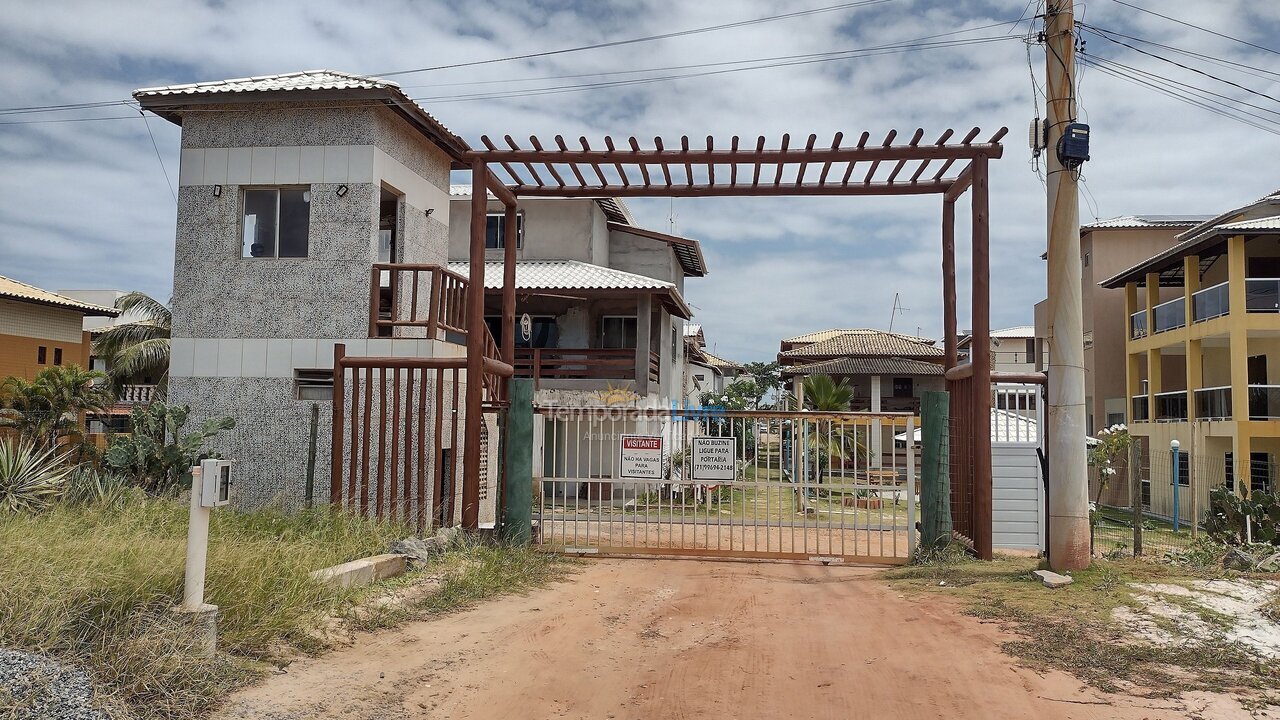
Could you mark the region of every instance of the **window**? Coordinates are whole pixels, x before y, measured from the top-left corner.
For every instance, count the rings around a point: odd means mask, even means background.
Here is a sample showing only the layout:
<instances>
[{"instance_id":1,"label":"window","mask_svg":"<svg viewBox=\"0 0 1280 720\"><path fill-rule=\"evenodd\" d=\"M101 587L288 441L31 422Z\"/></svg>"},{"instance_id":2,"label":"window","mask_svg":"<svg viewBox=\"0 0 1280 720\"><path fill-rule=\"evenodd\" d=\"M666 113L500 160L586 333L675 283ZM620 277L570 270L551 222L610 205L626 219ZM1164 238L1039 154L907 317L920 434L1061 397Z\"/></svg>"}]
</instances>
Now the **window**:
<instances>
[{"instance_id":1,"label":"window","mask_svg":"<svg viewBox=\"0 0 1280 720\"><path fill-rule=\"evenodd\" d=\"M39 346L37 349L37 362L42 365L47 364L47 347L43 346Z\"/></svg>"},{"instance_id":2,"label":"window","mask_svg":"<svg viewBox=\"0 0 1280 720\"><path fill-rule=\"evenodd\" d=\"M603 316L600 321L601 333L601 348L623 349L636 347L637 329L637 318L633 316Z\"/></svg>"},{"instance_id":3,"label":"window","mask_svg":"<svg viewBox=\"0 0 1280 720\"><path fill-rule=\"evenodd\" d=\"M1085 252L1082 257L1082 266L1087 268L1090 264L1090 252Z\"/></svg>"},{"instance_id":4,"label":"window","mask_svg":"<svg viewBox=\"0 0 1280 720\"><path fill-rule=\"evenodd\" d=\"M1184 487L1190 487L1190 466L1191 462L1190 453L1185 451L1179 451L1178 456L1178 485Z\"/></svg>"},{"instance_id":5,"label":"window","mask_svg":"<svg viewBox=\"0 0 1280 720\"><path fill-rule=\"evenodd\" d=\"M893 378L893 397L913 397L913 379L909 378Z\"/></svg>"},{"instance_id":6,"label":"window","mask_svg":"<svg viewBox=\"0 0 1280 720\"><path fill-rule=\"evenodd\" d=\"M1108 427L1120 424L1125 424L1125 416L1123 412L1118 413L1107 413L1107 423Z\"/></svg>"},{"instance_id":7,"label":"window","mask_svg":"<svg viewBox=\"0 0 1280 720\"><path fill-rule=\"evenodd\" d=\"M515 342L516 348L555 348L558 344L558 327L554 316L547 315L543 316L531 316L532 324L531 334L529 340L524 340L518 328L520 318L516 319L517 328ZM503 328L501 316L485 316L485 322L496 342L501 346L503 337Z\"/></svg>"},{"instance_id":8,"label":"window","mask_svg":"<svg viewBox=\"0 0 1280 720\"><path fill-rule=\"evenodd\" d=\"M1026 339L1025 362L1033 365L1036 361L1036 340L1033 338Z\"/></svg>"},{"instance_id":9,"label":"window","mask_svg":"<svg viewBox=\"0 0 1280 720\"><path fill-rule=\"evenodd\" d=\"M54 348L54 357L53 364L58 366L62 365L63 352L62 348Z\"/></svg>"},{"instance_id":10,"label":"window","mask_svg":"<svg viewBox=\"0 0 1280 720\"><path fill-rule=\"evenodd\" d=\"M486 249L505 249L505 213L494 213L487 216L486 235ZM524 213L517 213L517 248L523 248Z\"/></svg>"},{"instance_id":11,"label":"window","mask_svg":"<svg viewBox=\"0 0 1280 720\"><path fill-rule=\"evenodd\" d=\"M244 210L242 230L242 257L264 258L277 257L308 257L310 189L298 188L286 189L250 189L244 191Z\"/></svg>"},{"instance_id":12,"label":"window","mask_svg":"<svg viewBox=\"0 0 1280 720\"><path fill-rule=\"evenodd\" d=\"M334 374L332 370L323 370L295 369L294 374L295 395L298 400L331 401L333 397L334 379Z\"/></svg>"},{"instance_id":13,"label":"window","mask_svg":"<svg viewBox=\"0 0 1280 720\"><path fill-rule=\"evenodd\" d=\"M1268 492L1272 486L1271 477L1271 457L1269 453L1263 452L1253 452L1250 456L1250 472L1251 478L1250 487L1252 492ZM1225 456L1225 486L1230 490L1235 491L1233 453L1227 452Z\"/></svg>"}]
</instances>

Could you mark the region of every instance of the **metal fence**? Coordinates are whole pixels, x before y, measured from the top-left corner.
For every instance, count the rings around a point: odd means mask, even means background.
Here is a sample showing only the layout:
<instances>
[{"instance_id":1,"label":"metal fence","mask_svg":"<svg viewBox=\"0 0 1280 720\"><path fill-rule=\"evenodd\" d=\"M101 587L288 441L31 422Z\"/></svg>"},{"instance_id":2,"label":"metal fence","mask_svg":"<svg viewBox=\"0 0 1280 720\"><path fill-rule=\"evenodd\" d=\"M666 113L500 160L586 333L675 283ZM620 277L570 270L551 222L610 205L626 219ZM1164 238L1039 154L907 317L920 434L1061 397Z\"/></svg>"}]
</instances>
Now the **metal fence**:
<instances>
[{"instance_id":1,"label":"metal fence","mask_svg":"<svg viewBox=\"0 0 1280 720\"><path fill-rule=\"evenodd\" d=\"M917 448L914 416L897 414L792 412L749 412L560 408L544 407L537 410L542 419L535 460L535 518L539 523L538 543L543 549L582 554L674 555L903 563L912 555L916 541Z\"/></svg>"},{"instance_id":2,"label":"metal fence","mask_svg":"<svg viewBox=\"0 0 1280 720\"><path fill-rule=\"evenodd\" d=\"M1142 513L1137 523L1144 555L1157 556L1169 551L1188 549L1200 534L1204 519L1209 510L1209 494L1213 488L1231 484L1230 474L1223 456L1179 451L1176 473L1174 455L1170 449L1151 449L1138 451L1137 486ZM1129 494L1131 469L1125 467L1114 482L1120 486L1099 487L1096 476L1092 488L1095 505L1092 527L1094 552L1104 554L1114 552L1132 554L1135 546L1135 519ZM1127 505L1114 502L1123 498Z\"/></svg>"}]
</instances>

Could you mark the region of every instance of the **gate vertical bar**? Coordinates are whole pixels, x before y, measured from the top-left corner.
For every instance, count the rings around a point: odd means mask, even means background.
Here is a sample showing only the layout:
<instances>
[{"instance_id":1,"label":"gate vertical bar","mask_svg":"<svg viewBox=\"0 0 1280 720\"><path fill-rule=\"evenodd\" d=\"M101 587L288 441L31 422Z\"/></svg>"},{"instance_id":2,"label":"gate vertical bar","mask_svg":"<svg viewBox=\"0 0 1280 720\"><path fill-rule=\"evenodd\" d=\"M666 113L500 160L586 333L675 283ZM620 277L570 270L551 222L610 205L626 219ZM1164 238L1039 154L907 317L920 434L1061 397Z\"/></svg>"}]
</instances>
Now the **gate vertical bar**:
<instances>
[{"instance_id":1,"label":"gate vertical bar","mask_svg":"<svg viewBox=\"0 0 1280 720\"><path fill-rule=\"evenodd\" d=\"M330 504L337 505L341 500L342 476L344 446L343 424L345 417L345 370L343 365L346 349L345 343L335 343L334 348L334 384L332 402L331 458Z\"/></svg>"},{"instance_id":2,"label":"gate vertical bar","mask_svg":"<svg viewBox=\"0 0 1280 720\"><path fill-rule=\"evenodd\" d=\"M465 530L477 530L479 525L480 446L483 394L485 249L487 217L487 163L478 159L472 162L472 196L470 226L469 285L467 295L467 384L465 400L463 455L462 502L461 521Z\"/></svg>"},{"instance_id":3,"label":"gate vertical bar","mask_svg":"<svg viewBox=\"0 0 1280 720\"><path fill-rule=\"evenodd\" d=\"M906 422L906 441L907 509L908 557L915 557L917 542L915 525L916 511L916 489L914 437L915 431L914 417L907 417Z\"/></svg>"}]
</instances>

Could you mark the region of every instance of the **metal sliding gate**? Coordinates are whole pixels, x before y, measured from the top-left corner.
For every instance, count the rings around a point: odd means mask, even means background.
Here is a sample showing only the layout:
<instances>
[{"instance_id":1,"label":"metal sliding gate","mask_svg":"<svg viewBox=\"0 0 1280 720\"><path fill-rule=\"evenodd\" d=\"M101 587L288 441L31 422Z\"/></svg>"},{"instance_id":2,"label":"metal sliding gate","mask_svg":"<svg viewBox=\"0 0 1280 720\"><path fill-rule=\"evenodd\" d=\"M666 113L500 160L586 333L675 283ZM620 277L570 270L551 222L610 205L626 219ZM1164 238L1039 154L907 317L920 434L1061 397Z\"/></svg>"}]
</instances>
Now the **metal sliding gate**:
<instances>
[{"instance_id":1,"label":"metal sliding gate","mask_svg":"<svg viewBox=\"0 0 1280 720\"><path fill-rule=\"evenodd\" d=\"M706 556L900 564L908 561L916 546L918 421L911 414L682 410L540 407L535 425L535 498L536 542L544 550L581 554Z\"/></svg>"}]
</instances>

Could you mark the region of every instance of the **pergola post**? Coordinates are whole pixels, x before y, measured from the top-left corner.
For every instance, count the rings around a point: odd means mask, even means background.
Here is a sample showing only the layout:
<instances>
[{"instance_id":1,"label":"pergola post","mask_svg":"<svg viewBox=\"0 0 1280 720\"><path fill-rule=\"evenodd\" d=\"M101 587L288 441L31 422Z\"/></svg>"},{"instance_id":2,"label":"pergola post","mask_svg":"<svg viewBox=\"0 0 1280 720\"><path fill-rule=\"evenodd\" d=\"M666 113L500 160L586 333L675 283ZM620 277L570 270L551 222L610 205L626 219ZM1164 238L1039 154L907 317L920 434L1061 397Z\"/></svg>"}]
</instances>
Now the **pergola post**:
<instances>
[{"instance_id":1,"label":"pergola post","mask_svg":"<svg viewBox=\"0 0 1280 720\"><path fill-rule=\"evenodd\" d=\"M502 327L501 350L503 359L514 366L515 330L515 273L519 238L518 231L518 212L516 203L508 203L505 208L504 227L504 254L502 300Z\"/></svg>"},{"instance_id":2,"label":"pergola post","mask_svg":"<svg viewBox=\"0 0 1280 720\"><path fill-rule=\"evenodd\" d=\"M487 169L485 160L475 159L472 163L472 193L470 227L469 284L466 297L467 329L467 364L464 429L462 501L461 521L463 529L474 530L479 528L480 444L481 428L483 421L483 392L485 243L487 218Z\"/></svg>"},{"instance_id":3,"label":"pergola post","mask_svg":"<svg viewBox=\"0 0 1280 720\"><path fill-rule=\"evenodd\" d=\"M956 284L955 239L955 201L944 197L942 221L942 256L943 279L945 368L949 369L958 365L957 293Z\"/></svg>"},{"instance_id":4,"label":"pergola post","mask_svg":"<svg viewBox=\"0 0 1280 720\"><path fill-rule=\"evenodd\" d=\"M975 549L981 559L992 559L992 524L991 395L990 331L989 213L988 204L988 163L986 155L980 154L972 160L972 311L971 348L973 408L973 537Z\"/></svg>"}]
</instances>

